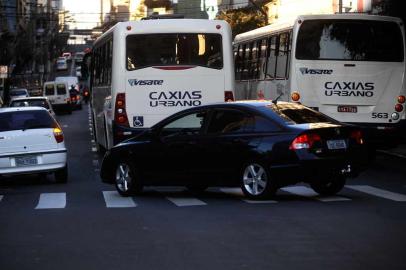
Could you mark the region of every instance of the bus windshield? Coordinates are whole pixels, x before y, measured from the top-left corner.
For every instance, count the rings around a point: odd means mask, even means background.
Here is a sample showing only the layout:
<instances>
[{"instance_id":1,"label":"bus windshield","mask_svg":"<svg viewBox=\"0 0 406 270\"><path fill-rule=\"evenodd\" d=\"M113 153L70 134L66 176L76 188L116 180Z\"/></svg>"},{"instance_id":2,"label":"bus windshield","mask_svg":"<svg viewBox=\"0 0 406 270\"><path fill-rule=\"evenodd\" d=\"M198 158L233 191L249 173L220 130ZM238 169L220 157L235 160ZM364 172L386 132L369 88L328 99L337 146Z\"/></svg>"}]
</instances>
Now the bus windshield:
<instances>
[{"instance_id":1,"label":"bus windshield","mask_svg":"<svg viewBox=\"0 0 406 270\"><path fill-rule=\"evenodd\" d=\"M170 34L140 34L128 36L126 40L126 52L127 70L134 70L154 66L158 66L189 65L206 67L216 69L223 69L222 42L222 36L218 34L168 33Z\"/></svg>"},{"instance_id":2,"label":"bus windshield","mask_svg":"<svg viewBox=\"0 0 406 270\"><path fill-rule=\"evenodd\" d=\"M404 58L404 51L402 33L398 24L394 22L382 21L360 20L305 20L301 26L298 35L296 49L296 58L302 60L335 60L358 61L397 62L403 62Z\"/></svg>"}]
</instances>

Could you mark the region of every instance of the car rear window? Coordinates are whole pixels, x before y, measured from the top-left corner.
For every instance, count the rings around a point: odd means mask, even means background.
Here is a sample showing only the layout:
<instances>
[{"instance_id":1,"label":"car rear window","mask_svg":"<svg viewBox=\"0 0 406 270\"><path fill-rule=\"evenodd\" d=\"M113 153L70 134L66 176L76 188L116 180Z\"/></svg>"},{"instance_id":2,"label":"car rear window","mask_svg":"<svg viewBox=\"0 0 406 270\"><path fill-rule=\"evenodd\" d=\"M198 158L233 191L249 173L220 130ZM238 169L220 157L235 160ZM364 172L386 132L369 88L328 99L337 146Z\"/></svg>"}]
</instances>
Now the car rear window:
<instances>
[{"instance_id":1,"label":"car rear window","mask_svg":"<svg viewBox=\"0 0 406 270\"><path fill-rule=\"evenodd\" d=\"M20 111L8 112L0 113L0 132L16 130L38 129L41 128L53 128L57 127L57 124L47 111L39 110L33 111Z\"/></svg>"},{"instance_id":2,"label":"car rear window","mask_svg":"<svg viewBox=\"0 0 406 270\"><path fill-rule=\"evenodd\" d=\"M336 123L337 121L319 112L313 110L304 106L298 104L288 103L279 103L276 105L274 104L265 106L266 110L270 109L280 117L287 124L296 124L317 123Z\"/></svg>"},{"instance_id":3,"label":"car rear window","mask_svg":"<svg viewBox=\"0 0 406 270\"><path fill-rule=\"evenodd\" d=\"M10 96L16 96L25 95L28 93L24 90L13 90L11 91L10 92Z\"/></svg>"},{"instance_id":4,"label":"car rear window","mask_svg":"<svg viewBox=\"0 0 406 270\"><path fill-rule=\"evenodd\" d=\"M63 84L57 84L56 89L57 87L57 95L62 95L66 94L66 86Z\"/></svg>"},{"instance_id":5,"label":"car rear window","mask_svg":"<svg viewBox=\"0 0 406 270\"><path fill-rule=\"evenodd\" d=\"M46 85L45 88L45 95L54 95L54 85L52 84L48 85Z\"/></svg>"}]
</instances>

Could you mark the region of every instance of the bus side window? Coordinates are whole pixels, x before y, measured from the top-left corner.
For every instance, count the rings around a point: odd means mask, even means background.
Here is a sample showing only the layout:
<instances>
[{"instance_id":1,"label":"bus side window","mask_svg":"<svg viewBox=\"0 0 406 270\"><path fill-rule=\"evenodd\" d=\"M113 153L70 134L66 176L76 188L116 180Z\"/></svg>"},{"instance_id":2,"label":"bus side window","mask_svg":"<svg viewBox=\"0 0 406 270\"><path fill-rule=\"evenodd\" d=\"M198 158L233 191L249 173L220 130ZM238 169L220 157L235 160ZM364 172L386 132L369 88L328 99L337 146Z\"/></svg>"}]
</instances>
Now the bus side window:
<instances>
[{"instance_id":1,"label":"bus side window","mask_svg":"<svg viewBox=\"0 0 406 270\"><path fill-rule=\"evenodd\" d=\"M268 55L267 59L266 78L270 79L274 79L275 78L276 68L276 63L277 59L276 52L276 36L273 36L268 39L267 55Z\"/></svg>"},{"instance_id":2,"label":"bus side window","mask_svg":"<svg viewBox=\"0 0 406 270\"><path fill-rule=\"evenodd\" d=\"M265 39L263 39L259 41L258 49L259 49L258 55L259 53L258 66L258 71L257 78L261 80L265 79L266 69L266 62L267 44L267 40Z\"/></svg>"},{"instance_id":3,"label":"bus side window","mask_svg":"<svg viewBox=\"0 0 406 270\"><path fill-rule=\"evenodd\" d=\"M249 62L251 55L251 49L250 44L244 44L243 47L243 59L242 74L241 79L243 80L247 80L248 78Z\"/></svg>"},{"instance_id":4,"label":"bus side window","mask_svg":"<svg viewBox=\"0 0 406 270\"><path fill-rule=\"evenodd\" d=\"M287 70L289 51L289 37L288 33L281 33L279 37L279 41L278 54L276 70L276 77L279 78L286 78L287 76Z\"/></svg>"}]
</instances>

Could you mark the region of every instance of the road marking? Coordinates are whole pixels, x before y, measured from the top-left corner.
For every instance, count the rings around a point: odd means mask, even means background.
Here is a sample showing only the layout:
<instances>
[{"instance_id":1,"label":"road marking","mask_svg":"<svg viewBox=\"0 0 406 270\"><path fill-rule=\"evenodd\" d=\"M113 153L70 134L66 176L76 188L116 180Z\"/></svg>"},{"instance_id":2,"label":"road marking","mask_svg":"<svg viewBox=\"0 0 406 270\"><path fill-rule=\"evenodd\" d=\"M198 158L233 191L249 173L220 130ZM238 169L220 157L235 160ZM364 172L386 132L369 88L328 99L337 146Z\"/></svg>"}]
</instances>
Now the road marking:
<instances>
[{"instance_id":1,"label":"road marking","mask_svg":"<svg viewBox=\"0 0 406 270\"><path fill-rule=\"evenodd\" d=\"M134 207L138 206L136 204L131 197L123 197L116 191L103 191L103 195L105 202L107 208L127 208Z\"/></svg>"},{"instance_id":2,"label":"road marking","mask_svg":"<svg viewBox=\"0 0 406 270\"><path fill-rule=\"evenodd\" d=\"M64 128L67 128L69 126L65 124L66 125L61 126Z\"/></svg>"},{"instance_id":3,"label":"road marking","mask_svg":"<svg viewBox=\"0 0 406 270\"><path fill-rule=\"evenodd\" d=\"M95 143L95 140L93 139L92 138L91 143Z\"/></svg>"},{"instance_id":4,"label":"road marking","mask_svg":"<svg viewBox=\"0 0 406 270\"><path fill-rule=\"evenodd\" d=\"M96 147L92 147L92 152L97 152L97 148Z\"/></svg>"},{"instance_id":5,"label":"road marking","mask_svg":"<svg viewBox=\"0 0 406 270\"><path fill-rule=\"evenodd\" d=\"M0 195L0 202L1 202L4 196L5 195Z\"/></svg>"},{"instance_id":6,"label":"road marking","mask_svg":"<svg viewBox=\"0 0 406 270\"><path fill-rule=\"evenodd\" d=\"M176 205L180 207L189 206L198 206L207 205L206 203L198 199L189 197L166 197L167 199Z\"/></svg>"},{"instance_id":7,"label":"road marking","mask_svg":"<svg viewBox=\"0 0 406 270\"><path fill-rule=\"evenodd\" d=\"M241 189L242 188L220 188L220 191L226 194L240 197L243 197L244 195Z\"/></svg>"},{"instance_id":8,"label":"road marking","mask_svg":"<svg viewBox=\"0 0 406 270\"><path fill-rule=\"evenodd\" d=\"M98 166L99 165L99 161L98 160L94 160L92 161L93 165L94 166Z\"/></svg>"},{"instance_id":9,"label":"road marking","mask_svg":"<svg viewBox=\"0 0 406 270\"><path fill-rule=\"evenodd\" d=\"M395 201L401 202L405 202L406 200L406 195L388 191L386 190L381 189L366 185L347 185L344 187L348 188L361 192L365 193L379 197Z\"/></svg>"},{"instance_id":10,"label":"road marking","mask_svg":"<svg viewBox=\"0 0 406 270\"><path fill-rule=\"evenodd\" d=\"M92 128L90 126L89 131L91 131L92 133Z\"/></svg>"},{"instance_id":11,"label":"road marking","mask_svg":"<svg viewBox=\"0 0 406 270\"><path fill-rule=\"evenodd\" d=\"M42 193L41 192L39 201L35 209L56 209L65 208L66 206L66 193Z\"/></svg>"},{"instance_id":12,"label":"road marking","mask_svg":"<svg viewBox=\"0 0 406 270\"><path fill-rule=\"evenodd\" d=\"M254 200L244 199L241 201L247 202L245 203L256 204L269 204L278 203L278 201L272 200Z\"/></svg>"},{"instance_id":13,"label":"road marking","mask_svg":"<svg viewBox=\"0 0 406 270\"><path fill-rule=\"evenodd\" d=\"M290 187L285 187L280 189L284 191L295 195L318 200L324 202L345 201L351 201L351 199L345 197L339 196L321 196L310 188L303 186L292 186Z\"/></svg>"}]
</instances>

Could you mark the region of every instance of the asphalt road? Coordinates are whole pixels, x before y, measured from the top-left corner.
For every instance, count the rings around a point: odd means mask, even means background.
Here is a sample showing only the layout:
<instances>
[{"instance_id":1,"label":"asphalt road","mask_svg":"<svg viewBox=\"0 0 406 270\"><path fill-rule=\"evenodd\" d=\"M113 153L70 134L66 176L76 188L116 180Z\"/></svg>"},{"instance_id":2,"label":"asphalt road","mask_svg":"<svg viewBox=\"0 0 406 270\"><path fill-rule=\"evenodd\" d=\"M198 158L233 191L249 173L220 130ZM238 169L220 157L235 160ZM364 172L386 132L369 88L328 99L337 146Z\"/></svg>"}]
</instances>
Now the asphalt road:
<instances>
[{"instance_id":1,"label":"asphalt road","mask_svg":"<svg viewBox=\"0 0 406 270\"><path fill-rule=\"evenodd\" d=\"M88 106L83 106L83 111L74 111L72 115L59 115L58 119L63 128L68 149L69 169L69 180L67 184L52 183L52 178L42 179L34 176L3 179L0 183L0 270L25 269L116 269L256 269L369 269L406 269L406 160L382 155L378 156L375 164L359 177L348 181L346 188L336 197L317 197L308 190L305 185L280 191L274 201L247 202L238 189L225 189L213 188L198 196L189 193L181 188L150 188L141 196L124 199L118 196L113 186L101 183L98 173L101 157L96 152L92 143Z\"/></svg>"}]
</instances>

